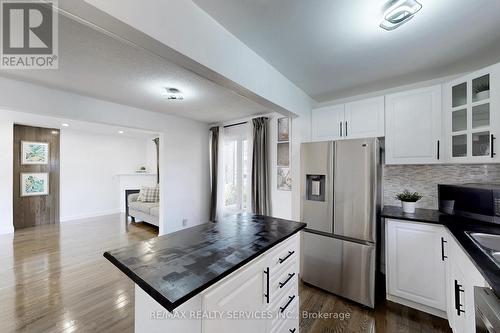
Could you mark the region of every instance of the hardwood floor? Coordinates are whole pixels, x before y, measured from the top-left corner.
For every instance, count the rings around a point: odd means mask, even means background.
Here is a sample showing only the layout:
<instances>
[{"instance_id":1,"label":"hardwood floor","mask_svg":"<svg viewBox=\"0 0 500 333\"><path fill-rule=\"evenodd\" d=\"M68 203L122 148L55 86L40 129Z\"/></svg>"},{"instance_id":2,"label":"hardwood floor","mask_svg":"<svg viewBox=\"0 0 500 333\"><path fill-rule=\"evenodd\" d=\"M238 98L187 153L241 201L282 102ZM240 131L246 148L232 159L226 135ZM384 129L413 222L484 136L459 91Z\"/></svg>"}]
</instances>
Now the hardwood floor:
<instances>
[{"instance_id":1,"label":"hardwood floor","mask_svg":"<svg viewBox=\"0 0 500 333\"><path fill-rule=\"evenodd\" d=\"M65 223L58 225L47 225L19 230L12 235L0 236L0 332L133 332L134 284L101 255L104 251L157 236L157 229L146 224L130 224L127 231L124 224L124 216L114 215L106 217ZM351 318L342 320L338 318L323 319L305 318L301 320L301 333L344 332L371 332L374 326L377 332L449 332L447 321L392 303L383 304L373 311L309 286L301 285L301 311L341 314L349 313Z\"/></svg>"},{"instance_id":2,"label":"hardwood floor","mask_svg":"<svg viewBox=\"0 0 500 333\"><path fill-rule=\"evenodd\" d=\"M303 315L300 324L300 333L365 332L389 333L398 332L419 332L423 333L446 332L451 332L447 321L441 318L437 317L394 303L388 301L377 305L375 310L370 309L305 284L301 284L300 295L300 309L302 314L305 311L313 314L318 312L329 314L333 318L325 319L319 319L309 318Z\"/></svg>"},{"instance_id":3,"label":"hardwood floor","mask_svg":"<svg viewBox=\"0 0 500 333\"><path fill-rule=\"evenodd\" d=\"M47 225L19 230L12 235L0 237L0 332L133 332L133 320L134 284L112 265L102 255L104 251L157 236L157 229L145 224L130 225L127 232L125 228L124 217L116 215L106 217L65 223L58 225Z\"/></svg>"}]
</instances>

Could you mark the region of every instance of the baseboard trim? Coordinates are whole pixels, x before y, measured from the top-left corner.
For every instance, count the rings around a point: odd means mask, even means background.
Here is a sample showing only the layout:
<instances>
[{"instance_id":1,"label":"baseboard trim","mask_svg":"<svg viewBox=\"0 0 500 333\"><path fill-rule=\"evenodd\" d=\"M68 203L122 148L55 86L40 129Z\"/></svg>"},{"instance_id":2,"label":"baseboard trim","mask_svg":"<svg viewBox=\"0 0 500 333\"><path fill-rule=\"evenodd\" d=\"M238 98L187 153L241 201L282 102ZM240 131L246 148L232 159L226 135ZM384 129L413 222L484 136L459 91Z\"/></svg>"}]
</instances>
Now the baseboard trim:
<instances>
[{"instance_id":1,"label":"baseboard trim","mask_svg":"<svg viewBox=\"0 0 500 333\"><path fill-rule=\"evenodd\" d=\"M118 214L121 213L121 209L118 208L116 209L109 210L97 212L85 214L62 217L61 216L60 221L62 223L67 222L84 219L98 217L102 216Z\"/></svg>"}]
</instances>

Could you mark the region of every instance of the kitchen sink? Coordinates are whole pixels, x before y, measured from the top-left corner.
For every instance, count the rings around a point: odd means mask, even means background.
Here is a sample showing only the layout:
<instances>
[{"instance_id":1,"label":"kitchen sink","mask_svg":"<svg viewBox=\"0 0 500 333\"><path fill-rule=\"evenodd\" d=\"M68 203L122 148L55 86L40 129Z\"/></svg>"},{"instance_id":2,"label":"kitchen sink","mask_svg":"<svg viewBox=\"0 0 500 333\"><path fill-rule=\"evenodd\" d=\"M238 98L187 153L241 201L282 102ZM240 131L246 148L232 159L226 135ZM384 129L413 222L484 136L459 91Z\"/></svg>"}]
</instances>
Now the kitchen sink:
<instances>
[{"instance_id":1,"label":"kitchen sink","mask_svg":"<svg viewBox=\"0 0 500 333\"><path fill-rule=\"evenodd\" d=\"M470 232L465 232L484 253L486 253L500 268L500 235L482 233Z\"/></svg>"},{"instance_id":2,"label":"kitchen sink","mask_svg":"<svg viewBox=\"0 0 500 333\"><path fill-rule=\"evenodd\" d=\"M470 237L474 240L481 246L486 249L498 252L500 252L500 235L489 234L481 233L469 233Z\"/></svg>"}]
</instances>

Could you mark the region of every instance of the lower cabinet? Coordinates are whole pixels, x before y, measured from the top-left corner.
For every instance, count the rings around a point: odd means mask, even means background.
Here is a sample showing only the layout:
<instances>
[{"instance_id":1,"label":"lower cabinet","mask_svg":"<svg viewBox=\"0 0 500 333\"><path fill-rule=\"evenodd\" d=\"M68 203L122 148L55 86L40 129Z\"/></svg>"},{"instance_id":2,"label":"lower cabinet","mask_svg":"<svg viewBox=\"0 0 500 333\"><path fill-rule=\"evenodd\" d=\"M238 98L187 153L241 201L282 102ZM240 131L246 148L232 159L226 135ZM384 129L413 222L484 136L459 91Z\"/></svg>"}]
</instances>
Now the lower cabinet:
<instances>
[{"instance_id":1,"label":"lower cabinet","mask_svg":"<svg viewBox=\"0 0 500 333\"><path fill-rule=\"evenodd\" d=\"M483 287L487 284L482 276L460 247L454 240L452 236L448 235L448 247L447 251L449 259L447 263L447 314L450 325L454 333L463 333L475 332L475 317L474 294L474 287L479 286Z\"/></svg>"},{"instance_id":2,"label":"lower cabinet","mask_svg":"<svg viewBox=\"0 0 500 333\"><path fill-rule=\"evenodd\" d=\"M454 333L471 333L475 332L474 286L486 286L486 282L469 258L445 227L438 225L388 219L386 223L386 267L387 299L416 309L447 318Z\"/></svg>"},{"instance_id":3,"label":"lower cabinet","mask_svg":"<svg viewBox=\"0 0 500 333\"><path fill-rule=\"evenodd\" d=\"M204 313L225 314L229 316L238 315L239 312L252 314L264 311L264 301L265 287L263 281L265 280L264 273L266 265L266 261L262 258L247 268L239 272L233 277L224 283L220 284L202 296L202 305ZM243 316L237 320L203 320L203 332L224 332L224 330L232 332L248 333L257 332L265 332L266 325L266 321L261 318L251 318L247 319Z\"/></svg>"},{"instance_id":4,"label":"lower cabinet","mask_svg":"<svg viewBox=\"0 0 500 333\"><path fill-rule=\"evenodd\" d=\"M247 266L226 278L202 294L201 301L203 313L219 315L223 317L207 320L202 320L202 332L236 332L240 333L269 332L299 333L299 304L298 283L299 261L299 235L295 235L288 240L277 246Z\"/></svg>"},{"instance_id":5,"label":"lower cabinet","mask_svg":"<svg viewBox=\"0 0 500 333\"><path fill-rule=\"evenodd\" d=\"M420 223L411 223L404 221L388 220L386 229L387 235L387 257L386 261L387 295L387 299L437 315L444 316L446 311L445 264L442 257L442 241L445 231L443 226Z\"/></svg>"},{"instance_id":6,"label":"lower cabinet","mask_svg":"<svg viewBox=\"0 0 500 333\"><path fill-rule=\"evenodd\" d=\"M170 313L140 287L136 285L135 292L135 332L144 333L162 333L166 332L189 333L299 333L299 308L298 279L300 255L300 234L295 234L221 280L205 290L194 296ZM228 261L239 259L228 256Z\"/></svg>"}]
</instances>

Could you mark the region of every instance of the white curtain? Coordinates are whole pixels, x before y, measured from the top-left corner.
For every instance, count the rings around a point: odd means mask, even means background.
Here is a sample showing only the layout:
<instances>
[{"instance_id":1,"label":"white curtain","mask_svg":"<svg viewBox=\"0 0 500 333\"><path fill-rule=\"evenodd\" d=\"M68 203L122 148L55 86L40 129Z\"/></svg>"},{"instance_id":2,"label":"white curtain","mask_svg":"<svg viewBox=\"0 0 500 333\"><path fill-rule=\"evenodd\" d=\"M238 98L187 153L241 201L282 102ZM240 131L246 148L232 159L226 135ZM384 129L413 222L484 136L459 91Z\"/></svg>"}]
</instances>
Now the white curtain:
<instances>
[{"instance_id":1,"label":"white curtain","mask_svg":"<svg viewBox=\"0 0 500 333\"><path fill-rule=\"evenodd\" d=\"M217 174L218 174L217 181L217 189L218 187L216 202L216 220L221 220L224 215L224 192L225 184L224 153L225 142L224 137L225 137L224 132L224 127L219 125L219 138L218 145L219 149L218 158L218 164L217 162L218 167Z\"/></svg>"}]
</instances>

